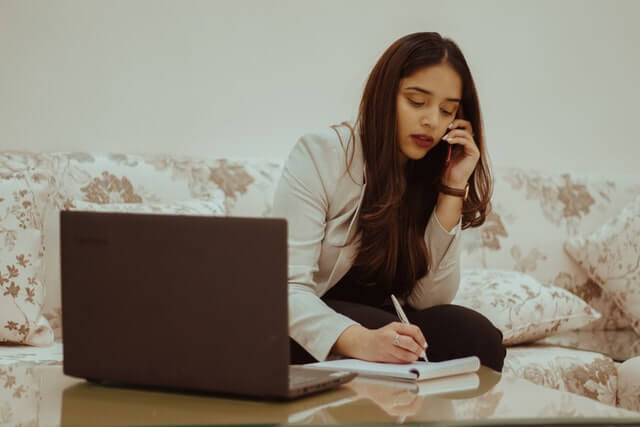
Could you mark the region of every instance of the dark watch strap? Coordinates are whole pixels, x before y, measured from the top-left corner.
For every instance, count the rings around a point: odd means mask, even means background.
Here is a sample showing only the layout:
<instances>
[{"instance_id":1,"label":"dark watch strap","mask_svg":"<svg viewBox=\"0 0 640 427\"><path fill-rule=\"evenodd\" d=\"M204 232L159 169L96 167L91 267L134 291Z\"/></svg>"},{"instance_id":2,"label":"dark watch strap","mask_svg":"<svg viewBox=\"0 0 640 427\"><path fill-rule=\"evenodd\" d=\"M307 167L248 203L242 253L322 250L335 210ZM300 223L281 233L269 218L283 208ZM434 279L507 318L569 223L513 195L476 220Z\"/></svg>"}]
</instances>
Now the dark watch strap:
<instances>
[{"instance_id":1,"label":"dark watch strap","mask_svg":"<svg viewBox=\"0 0 640 427\"><path fill-rule=\"evenodd\" d=\"M468 196L469 188L469 184L467 183L464 189L459 189L450 187L440 183L439 190L439 192L449 195L463 198L463 200L466 200Z\"/></svg>"}]
</instances>

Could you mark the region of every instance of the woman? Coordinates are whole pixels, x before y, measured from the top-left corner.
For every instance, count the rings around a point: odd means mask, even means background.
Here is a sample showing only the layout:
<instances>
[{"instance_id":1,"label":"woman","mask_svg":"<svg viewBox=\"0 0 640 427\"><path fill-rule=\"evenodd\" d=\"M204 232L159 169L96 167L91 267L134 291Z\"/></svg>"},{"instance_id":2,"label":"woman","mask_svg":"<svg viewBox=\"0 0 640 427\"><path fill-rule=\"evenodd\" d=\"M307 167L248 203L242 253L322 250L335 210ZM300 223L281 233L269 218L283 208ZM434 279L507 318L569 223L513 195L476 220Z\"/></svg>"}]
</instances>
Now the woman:
<instances>
[{"instance_id":1,"label":"woman","mask_svg":"<svg viewBox=\"0 0 640 427\"><path fill-rule=\"evenodd\" d=\"M471 310L450 304L457 290L460 277L460 230L482 225L490 205L491 181L482 129L480 109L476 89L464 57L454 42L435 33L416 33L400 38L386 50L371 72L362 97L358 119L354 128L346 122L325 131L303 136L293 148L286 163L274 199L274 216L287 218L289 237L289 314L292 363L303 363L341 356L381 362L408 363L417 360L425 347L428 360L435 361L477 354L483 364L500 372L505 354L501 333L485 317ZM411 324L400 323L391 303L392 293L401 300Z\"/></svg>"}]
</instances>

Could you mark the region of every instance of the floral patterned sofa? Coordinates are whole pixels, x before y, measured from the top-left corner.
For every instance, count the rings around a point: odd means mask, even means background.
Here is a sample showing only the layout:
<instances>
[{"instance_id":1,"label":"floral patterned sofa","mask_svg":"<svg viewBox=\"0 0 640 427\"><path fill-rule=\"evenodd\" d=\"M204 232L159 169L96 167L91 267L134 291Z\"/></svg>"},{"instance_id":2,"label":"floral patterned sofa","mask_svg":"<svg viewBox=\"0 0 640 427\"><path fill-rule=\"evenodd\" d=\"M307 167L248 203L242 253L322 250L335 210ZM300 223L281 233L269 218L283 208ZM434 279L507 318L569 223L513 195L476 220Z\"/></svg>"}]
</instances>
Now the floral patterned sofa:
<instances>
[{"instance_id":1,"label":"floral patterned sofa","mask_svg":"<svg viewBox=\"0 0 640 427\"><path fill-rule=\"evenodd\" d=\"M607 330L628 330L630 323L617 304L594 283L580 266L567 255L563 245L568 238L592 231L640 194L640 184L632 179L606 180L568 174L550 174L513 168L497 168L495 172L494 208L482 227L464 231L463 270L461 287L454 303L473 307L488 316L502 330L509 348L504 371L552 388L574 392L614 406L640 411L640 364L637 357L621 364L599 353L569 349L550 339L580 328L582 333L591 334ZM39 393L25 393L35 386L20 384L13 373L21 364L61 364L62 357L61 315L57 218L61 209L114 210L244 216L270 216L273 193L281 172L282 161L255 159L213 159L160 155L7 151L0 153L0 295L0 382L0 415L9 400L15 408L19 399L28 399ZM628 334L627 346L637 345L634 334Z\"/></svg>"}]
</instances>

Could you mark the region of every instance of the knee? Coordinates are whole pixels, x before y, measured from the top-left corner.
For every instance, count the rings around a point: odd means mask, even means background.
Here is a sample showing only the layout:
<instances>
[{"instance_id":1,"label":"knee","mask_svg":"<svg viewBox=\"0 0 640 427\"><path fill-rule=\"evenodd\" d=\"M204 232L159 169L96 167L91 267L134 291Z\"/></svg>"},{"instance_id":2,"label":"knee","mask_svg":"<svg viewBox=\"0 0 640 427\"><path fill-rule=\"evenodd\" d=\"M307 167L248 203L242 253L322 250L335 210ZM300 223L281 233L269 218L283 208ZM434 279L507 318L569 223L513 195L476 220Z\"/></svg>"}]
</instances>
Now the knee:
<instances>
[{"instance_id":1,"label":"knee","mask_svg":"<svg viewBox=\"0 0 640 427\"><path fill-rule=\"evenodd\" d=\"M480 359L482 364L496 371L501 372L504 364L504 360L506 356L506 349L503 343L503 335L501 331L493 325L493 323L482 314L476 313L478 316L476 320L477 329L476 334L475 346L477 354Z\"/></svg>"},{"instance_id":2,"label":"knee","mask_svg":"<svg viewBox=\"0 0 640 427\"><path fill-rule=\"evenodd\" d=\"M430 360L445 360L458 357L464 357L473 355L478 356L482 364L496 371L501 372L503 367L506 350L503 344L503 333L493 325L491 321L481 314L473 310L464 307L451 305L436 306L440 311L437 316L429 316L430 323L437 321L437 325L425 325L426 331L425 335L429 343L429 350L427 354Z\"/></svg>"}]
</instances>

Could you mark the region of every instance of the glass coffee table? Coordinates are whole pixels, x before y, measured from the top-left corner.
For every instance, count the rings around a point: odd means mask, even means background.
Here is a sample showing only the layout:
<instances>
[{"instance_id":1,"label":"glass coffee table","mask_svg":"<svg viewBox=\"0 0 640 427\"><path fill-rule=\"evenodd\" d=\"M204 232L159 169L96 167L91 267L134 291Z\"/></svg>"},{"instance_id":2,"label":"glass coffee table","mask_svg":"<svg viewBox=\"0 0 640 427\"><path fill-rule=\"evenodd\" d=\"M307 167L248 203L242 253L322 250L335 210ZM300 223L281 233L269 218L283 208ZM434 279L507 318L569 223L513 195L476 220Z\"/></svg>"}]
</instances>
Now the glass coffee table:
<instances>
[{"instance_id":1,"label":"glass coffee table","mask_svg":"<svg viewBox=\"0 0 640 427\"><path fill-rule=\"evenodd\" d=\"M22 399L9 406L0 404L0 425L80 426L219 425L312 424L316 425L375 424L390 424L413 423L439 425L535 425L544 424L613 425L640 425L640 414L602 404L588 398L539 386L522 379L496 373L483 366L479 372L480 386L474 391L435 395L406 389L401 384L357 379L335 390L288 402L276 402L201 393L181 393L154 389L128 388L98 385L63 375L61 366L25 365L11 368L14 381L23 381L23 397L33 396L32 404Z\"/></svg>"}]
</instances>

